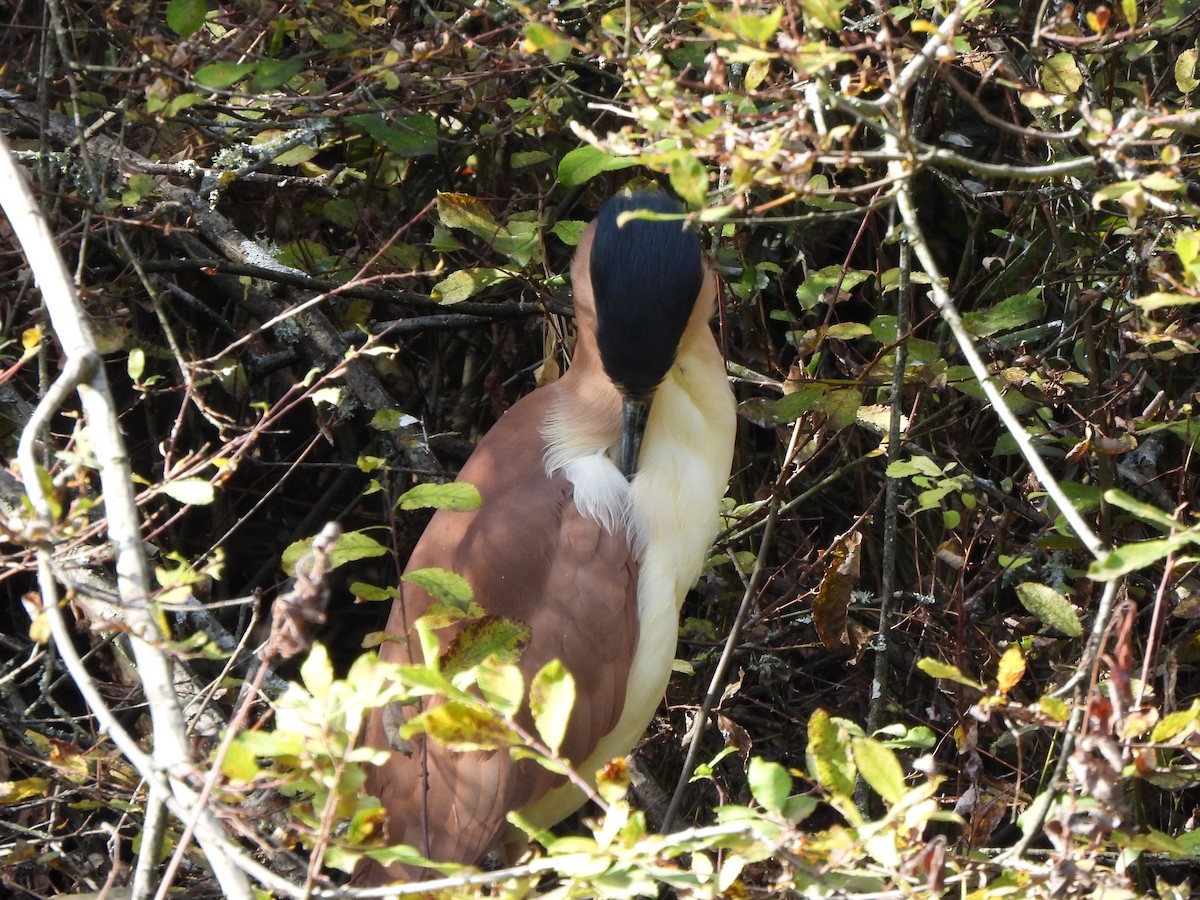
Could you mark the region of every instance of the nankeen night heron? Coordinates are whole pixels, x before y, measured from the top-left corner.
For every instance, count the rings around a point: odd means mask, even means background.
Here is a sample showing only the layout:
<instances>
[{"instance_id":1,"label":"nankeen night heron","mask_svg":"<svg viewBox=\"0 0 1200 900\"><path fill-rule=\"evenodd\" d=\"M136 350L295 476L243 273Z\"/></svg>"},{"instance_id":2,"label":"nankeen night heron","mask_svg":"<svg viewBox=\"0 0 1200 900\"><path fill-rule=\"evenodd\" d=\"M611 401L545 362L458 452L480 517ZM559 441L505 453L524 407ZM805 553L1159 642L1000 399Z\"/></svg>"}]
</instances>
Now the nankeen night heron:
<instances>
[{"instance_id":1,"label":"nankeen night heron","mask_svg":"<svg viewBox=\"0 0 1200 900\"><path fill-rule=\"evenodd\" d=\"M573 675L578 694L561 752L588 779L608 760L629 753L650 722L666 688L676 648L679 607L699 575L718 526L718 508L730 474L735 428L735 404L709 323L714 308L715 280L703 263L698 239L676 219L624 217L637 210L679 215L681 207L660 191L615 195L583 233L571 267L578 338L570 367L560 379L529 394L505 413L479 444L458 478L477 487L483 503L475 512L437 511L410 558L408 570L434 566L460 573L471 584L475 600L491 615L519 621L530 634L520 664L527 681L547 662L558 658ZM474 863L504 840L507 813L516 809L535 827L547 828L574 812L585 799L578 789L530 761L513 761L506 751L454 753L423 737L374 770L368 785L386 810L386 841L412 845L429 859ZM408 584L389 615L388 632L402 638L432 600ZM389 661L420 661L416 639L387 642L379 655ZM390 747L388 717L378 711L367 724L366 742L381 748ZM379 883L414 874L396 866L391 873L360 871L359 883Z\"/></svg>"}]
</instances>

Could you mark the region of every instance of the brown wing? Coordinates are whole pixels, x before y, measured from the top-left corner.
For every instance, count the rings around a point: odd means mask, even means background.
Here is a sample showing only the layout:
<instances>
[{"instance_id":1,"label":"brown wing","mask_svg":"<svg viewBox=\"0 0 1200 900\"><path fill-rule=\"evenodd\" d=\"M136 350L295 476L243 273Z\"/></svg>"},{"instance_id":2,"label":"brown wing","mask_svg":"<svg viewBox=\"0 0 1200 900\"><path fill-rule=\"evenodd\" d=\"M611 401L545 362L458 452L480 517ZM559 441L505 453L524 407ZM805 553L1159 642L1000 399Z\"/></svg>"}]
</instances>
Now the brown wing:
<instances>
[{"instance_id":1,"label":"brown wing","mask_svg":"<svg viewBox=\"0 0 1200 900\"><path fill-rule=\"evenodd\" d=\"M435 515L409 561L408 569L436 566L459 572L473 587L476 601L491 614L520 620L531 630L520 665L527 682L548 661L559 658L576 678L577 699L562 751L574 763L582 762L618 721L624 702L627 675L637 639L637 570L624 533L612 534L574 509L570 483L561 477L547 478L542 462L544 446L538 430L554 389L544 388L518 402L484 438L459 477L480 489L482 508L470 513L440 511ZM560 781L529 760L514 763L504 751L453 754L431 741L417 739L412 755L394 751L388 763L375 771L368 785L387 810L387 841L410 844L432 859L474 863L494 845L504 829L506 814L540 797ZM392 610L387 630L402 636L431 601L424 592L408 588ZM382 713L368 721L366 739L373 746L388 747ZM410 662L407 643L390 642L380 651L383 659ZM412 876L416 873L393 870L392 877ZM443 648L450 634L441 633Z\"/></svg>"}]
</instances>

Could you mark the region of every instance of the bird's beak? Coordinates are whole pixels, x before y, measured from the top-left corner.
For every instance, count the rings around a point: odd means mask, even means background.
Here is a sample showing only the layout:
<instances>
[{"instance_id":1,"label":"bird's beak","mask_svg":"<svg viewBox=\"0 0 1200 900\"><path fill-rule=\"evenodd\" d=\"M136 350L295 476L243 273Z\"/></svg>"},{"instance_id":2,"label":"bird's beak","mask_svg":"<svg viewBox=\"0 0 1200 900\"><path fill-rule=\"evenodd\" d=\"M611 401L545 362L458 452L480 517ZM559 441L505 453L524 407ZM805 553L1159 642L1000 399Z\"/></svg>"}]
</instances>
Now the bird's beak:
<instances>
[{"instance_id":1,"label":"bird's beak","mask_svg":"<svg viewBox=\"0 0 1200 900\"><path fill-rule=\"evenodd\" d=\"M631 480L636 471L640 449L649 413L651 401L650 397L636 399L623 396L621 450L621 471L627 480Z\"/></svg>"}]
</instances>

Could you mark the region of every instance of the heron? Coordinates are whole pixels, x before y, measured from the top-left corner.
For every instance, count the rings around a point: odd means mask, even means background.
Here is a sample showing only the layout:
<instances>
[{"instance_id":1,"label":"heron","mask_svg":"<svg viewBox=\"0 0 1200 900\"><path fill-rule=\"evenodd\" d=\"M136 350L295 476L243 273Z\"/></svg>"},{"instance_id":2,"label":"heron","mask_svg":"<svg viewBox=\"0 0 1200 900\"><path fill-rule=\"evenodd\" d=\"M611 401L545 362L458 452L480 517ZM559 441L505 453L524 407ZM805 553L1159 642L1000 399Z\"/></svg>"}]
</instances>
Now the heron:
<instances>
[{"instance_id":1,"label":"heron","mask_svg":"<svg viewBox=\"0 0 1200 900\"><path fill-rule=\"evenodd\" d=\"M648 727L665 692L676 650L679 612L687 591L696 583L717 532L720 506L731 473L736 407L721 354L709 325L716 299L716 277L704 264L698 237L683 227L682 207L663 191L623 191L606 202L580 238L571 266L577 339L570 365L557 381L536 389L513 405L485 435L459 473L459 480L476 486L482 502L476 511L436 511L411 556L406 571L435 566L463 575L487 614L518 621L529 630L520 665L527 682L546 663L557 658L575 678L576 698L560 753L587 779L609 760L629 753ZM386 841L414 846L426 859L474 864L506 842L507 813L517 811L536 829L550 828L578 809L586 799L580 789L528 759L514 761L506 751L455 753L420 735L370 772L367 787L384 806ZM388 616L387 631L394 637L379 650L384 661L410 663L422 658L411 625L432 602L426 593L407 584ZM368 720L364 740L378 749L394 747L395 722L378 709ZM398 865L360 869L357 884L382 884L420 874Z\"/></svg>"}]
</instances>

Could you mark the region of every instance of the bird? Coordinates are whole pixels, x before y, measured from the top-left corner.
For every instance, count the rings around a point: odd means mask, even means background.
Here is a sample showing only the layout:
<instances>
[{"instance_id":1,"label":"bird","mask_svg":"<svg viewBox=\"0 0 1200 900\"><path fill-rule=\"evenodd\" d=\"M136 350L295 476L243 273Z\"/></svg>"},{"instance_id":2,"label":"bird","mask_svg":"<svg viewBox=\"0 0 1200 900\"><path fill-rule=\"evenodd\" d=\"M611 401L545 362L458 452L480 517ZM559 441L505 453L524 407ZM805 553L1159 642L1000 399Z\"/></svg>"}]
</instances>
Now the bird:
<instances>
[{"instance_id":1,"label":"bird","mask_svg":"<svg viewBox=\"0 0 1200 900\"><path fill-rule=\"evenodd\" d=\"M410 556L406 571L436 566L462 575L487 614L521 622L529 634L519 664L526 681L555 658L573 675L577 695L560 752L587 779L608 761L629 753L650 724L666 689L676 650L679 613L687 591L696 584L719 526L719 509L731 473L737 411L722 355L710 327L716 296L716 275L705 265L697 235L683 226L683 208L663 190L622 190L607 201L581 235L570 267L577 338L570 365L561 377L518 400L482 438L457 478L476 487L482 503L473 511L437 510ZM422 734L398 748L395 720L383 708L367 718L364 743L391 752L386 762L370 769L366 787L382 804L386 843L410 845L428 860L475 864L508 842L506 815L515 810L537 829L553 827L586 801L580 789L528 759L514 761L505 750L452 752ZM405 583L390 612L380 656L386 662L420 662L421 652L412 624L433 601L424 591ZM355 884L376 885L423 877L425 870L368 863L355 874ZM440 632L443 648L454 630Z\"/></svg>"}]
</instances>

